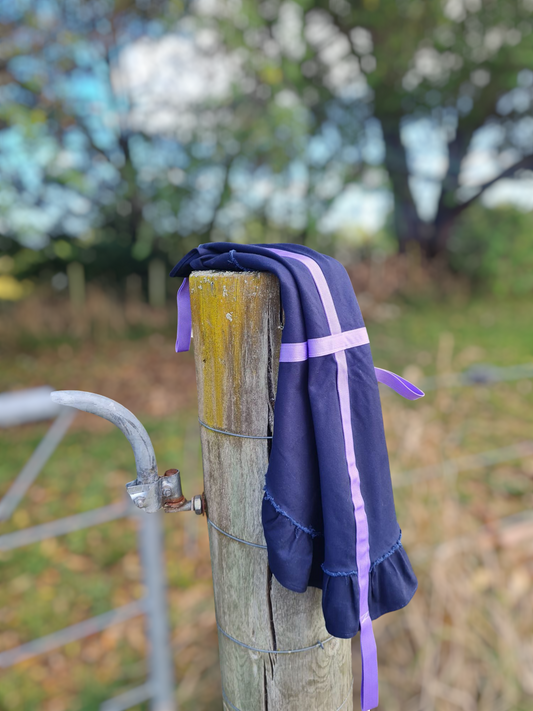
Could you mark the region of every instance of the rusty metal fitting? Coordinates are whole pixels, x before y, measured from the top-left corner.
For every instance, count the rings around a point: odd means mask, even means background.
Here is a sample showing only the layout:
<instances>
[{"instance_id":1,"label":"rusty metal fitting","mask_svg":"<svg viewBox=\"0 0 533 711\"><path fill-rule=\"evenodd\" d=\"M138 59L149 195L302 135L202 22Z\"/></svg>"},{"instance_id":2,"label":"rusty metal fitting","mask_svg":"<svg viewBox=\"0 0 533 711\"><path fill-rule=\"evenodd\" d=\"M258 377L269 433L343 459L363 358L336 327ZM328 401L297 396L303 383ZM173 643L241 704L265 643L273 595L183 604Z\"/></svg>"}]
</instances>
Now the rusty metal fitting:
<instances>
[{"instance_id":1,"label":"rusty metal fitting","mask_svg":"<svg viewBox=\"0 0 533 711\"><path fill-rule=\"evenodd\" d=\"M180 473L178 469L167 469L161 477L162 497L165 501L165 503L169 503L173 501L182 500L183 496Z\"/></svg>"},{"instance_id":2,"label":"rusty metal fitting","mask_svg":"<svg viewBox=\"0 0 533 711\"><path fill-rule=\"evenodd\" d=\"M174 512L193 511L198 515L204 514L205 509L205 498L203 494L195 496L189 502L183 494L182 490L180 472L176 469L168 469L160 478L162 490L162 507L165 512L169 513Z\"/></svg>"}]
</instances>

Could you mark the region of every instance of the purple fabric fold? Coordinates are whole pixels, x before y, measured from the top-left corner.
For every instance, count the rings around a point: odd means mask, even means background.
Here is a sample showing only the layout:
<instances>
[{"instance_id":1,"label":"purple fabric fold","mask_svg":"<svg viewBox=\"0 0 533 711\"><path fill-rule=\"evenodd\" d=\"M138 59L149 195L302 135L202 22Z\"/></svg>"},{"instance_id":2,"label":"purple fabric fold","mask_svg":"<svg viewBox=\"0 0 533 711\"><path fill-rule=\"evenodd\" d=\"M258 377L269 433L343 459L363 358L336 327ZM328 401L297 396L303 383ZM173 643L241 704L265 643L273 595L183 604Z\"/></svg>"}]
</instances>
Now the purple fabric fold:
<instances>
[{"instance_id":1,"label":"purple fabric fold","mask_svg":"<svg viewBox=\"0 0 533 711\"><path fill-rule=\"evenodd\" d=\"M190 300L189 279L185 277L177 293L177 335L175 347L175 352L184 352L190 349L192 327L191 304Z\"/></svg>"}]
</instances>

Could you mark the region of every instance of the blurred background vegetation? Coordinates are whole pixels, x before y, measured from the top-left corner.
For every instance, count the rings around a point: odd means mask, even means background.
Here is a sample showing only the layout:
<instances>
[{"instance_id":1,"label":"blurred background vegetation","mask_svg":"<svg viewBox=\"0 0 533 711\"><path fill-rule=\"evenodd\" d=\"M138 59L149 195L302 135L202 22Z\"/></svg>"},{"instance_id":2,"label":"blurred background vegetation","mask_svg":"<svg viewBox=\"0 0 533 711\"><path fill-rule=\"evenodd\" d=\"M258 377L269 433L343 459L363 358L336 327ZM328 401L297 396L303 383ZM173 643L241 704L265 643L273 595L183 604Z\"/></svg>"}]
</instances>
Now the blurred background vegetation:
<instances>
[{"instance_id":1,"label":"blurred background vegetation","mask_svg":"<svg viewBox=\"0 0 533 711\"><path fill-rule=\"evenodd\" d=\"M348 269L368 325L376 362L418 382L485 362L504 367L530 362L533 348L533 0L119 0L0 0L0 392L38 385L91 390L119 400L147 422L162 467L178 466L185 472L188 495L201 484L193 363L188 354L173 354L176 284L166 276L175 262L201 241L297 242L338 257ZM391 711L529 711L533 707L532 524L511 517L533 509L531 459L521 457L397 489L398 516L421 586L411 606L377 623L383 707ZM0 557L0 652L140 596L141 576L133 538L125 523L117 522ZM399 473L531 439L533 392L526 378L495 385L432 391L416 405L383 398L393 471ZM107 697L144 681L146 641L141 619L1 672L0 711L93 711ZM172 636L176 657L177 694L184 711L213 711L221 707L207 540L199 522L167 520ZM109 425L81 416L3 533L110 502L131 478L132 462L127 446ZM4 493L46 428L38 423L0 432L0 494ZM353 675L359 676L356 648Z\"/></svg>"},{"instance_id":2,"label":"blurred background vegetation","mask_svg":"<svg viewBox=\"0 0 533 711\"><path fill-rule=\"evenodd\" d=\"M528 272L527 232L531 230L532 186L533 9L530 0L437 0L293 1L217 0L98 0L63 2L56 0L6 0L0 3L0 240L3 297L24 295L37 280L60 290L70 282L98 282L124 294L142 287L146 295L151 268L154 282L189 249L204 240L293 241L334 253L344 246L353 261L360 245L379 252L406 252L414 245L427 260L440 259L477 282L506 281L509 291L517 289L508 266ZM498 237L486 228L493 220L492 208L506 202L507 210L497 214ZM507 254L502 267L497 244ZM152 301L162 301L154 286ZM527 291L526 277L517 280Z\"/></svg>"}]
</instances>

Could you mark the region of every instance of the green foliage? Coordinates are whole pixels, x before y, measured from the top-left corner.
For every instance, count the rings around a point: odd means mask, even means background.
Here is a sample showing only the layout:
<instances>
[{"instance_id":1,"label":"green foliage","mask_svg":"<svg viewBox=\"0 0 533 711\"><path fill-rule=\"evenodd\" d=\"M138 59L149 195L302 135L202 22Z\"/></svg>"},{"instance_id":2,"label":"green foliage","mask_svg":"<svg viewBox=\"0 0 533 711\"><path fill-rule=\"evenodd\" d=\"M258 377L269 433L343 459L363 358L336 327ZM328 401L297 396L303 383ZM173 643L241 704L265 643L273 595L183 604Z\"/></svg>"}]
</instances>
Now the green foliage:
<instances>
[{"instance_id":1,"label":"green foliage","mask_svg":"<svg viewBox=\"0 0 533 711\"><path fill-rule=\"evenodd\" d=\"M456 225L449 243L449 262L454 271L468 276L478 287L487 289L500 296L533 294L533 214L521 212L508 206L490 210L478 204L465 211Z\"/></svg>"},{"instance_id":2,"label":"green foliage","mask_svg":"<svg viewBox=\"0 0 533 711\"><path fill-rule=\"evenodd\" d=\"M507 169L506 178L533 164L530 135L531 77L527 70L533 60L532 7L523 1L465 2L374 0L355 4L340 0L304 1L283 3L220 3L204 21L219 31L226 47L240 51L247 82L256 88L249 93L250 100L267 95L273 103L290 96L304 115L302 140L294 145L289 155L303 166L305 177L302 238L313 242L320 220L347 186L365 175L367 166L384 163L395 199L394 229L401 247L413 239L431 256L446 247L447 229L465 207L459 179L464 161L480 128L492 127L495 152L509 150L526 158ZM450 160L443 180L432 178L433 167L412 161L405 142L404 127L421 120L443 139ZM408 178L412 177L438 188L433 222L421 221ZM312 150L318 143L322 151L319 159ZM275 170L280 168L269 158L268 165ZM479 195L488 186L479 184ZM247 153L248 160L253 163L253 153ZM364 151L372 143L373 152Z\"/></svg>"}]
</instances>

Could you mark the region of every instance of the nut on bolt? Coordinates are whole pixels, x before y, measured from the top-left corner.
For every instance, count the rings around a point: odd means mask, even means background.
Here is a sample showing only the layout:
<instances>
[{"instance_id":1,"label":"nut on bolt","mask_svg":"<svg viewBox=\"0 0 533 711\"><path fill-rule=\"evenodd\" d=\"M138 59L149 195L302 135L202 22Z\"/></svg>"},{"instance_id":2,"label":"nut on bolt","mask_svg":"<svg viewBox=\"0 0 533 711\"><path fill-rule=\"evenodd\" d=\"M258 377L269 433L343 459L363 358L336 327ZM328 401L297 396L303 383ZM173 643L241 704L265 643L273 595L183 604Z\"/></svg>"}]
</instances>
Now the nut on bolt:
<instances>
[{"instance_id":1,"label":"nut on bolt","mask_svg":"<svg viewBox=\"0 0 533 711\"><path fill-rule=\"evenodd\" d=\"M201 495L197 495L193 497L192 502L192 507L195 514L200 515L204 514L205 508L205 498L203 494Z\"/></svg>"}]
</instances>

